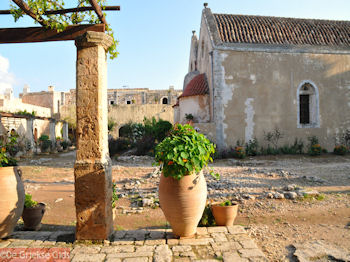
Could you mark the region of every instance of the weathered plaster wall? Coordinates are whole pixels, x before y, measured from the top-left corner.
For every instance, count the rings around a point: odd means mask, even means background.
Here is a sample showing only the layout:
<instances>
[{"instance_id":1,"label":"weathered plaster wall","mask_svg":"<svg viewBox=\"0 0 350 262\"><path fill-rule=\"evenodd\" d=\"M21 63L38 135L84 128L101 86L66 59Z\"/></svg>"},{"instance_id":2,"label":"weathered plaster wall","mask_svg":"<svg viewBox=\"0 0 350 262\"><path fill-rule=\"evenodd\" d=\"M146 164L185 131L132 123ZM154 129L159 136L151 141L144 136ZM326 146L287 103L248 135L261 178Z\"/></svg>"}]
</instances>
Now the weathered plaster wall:
<instances>
[{"instance_id":1,"label":"weathered plaster wall","mask_svg":"<svg viewBox=\"0 0 350 262\"><path fill-rule=\"evenodd\" d=\"M286 142L293 142L295 137L303 138L305 143L308 136L315 135L319 138L321 145L329 150L333 149L335 135L350 126L350 55L342 54L327 54L264 52L221 51L215 51L215 78L216 98L215 102L217 141L218 145L234 145L238 139L245 140L255 137L262 143L265 132L278 128L284 135L281 145ZM298 112L297 89L304 80L314 83L319 93L319 115L320 123L319 128L298 128Z\"/></svg>"},{"instance_id":2,"label":"weathered plaster wall","mask_svg":"<svg viewBox=\"0 0 350 262\"><path fill-rule=\"evenodd\" d=\"M142 123L145 117L150 118L154 117L157 119L161 118L162 119L174 123L174 113L173 109L171 105L153 104L148 104L144 105L124 105L108 106L108 118L114 121L116 125L112 133L113 136L119 136L119 128L124 125L130 122Z\"/></svg>"},{"instance_id":3,"label":"weathered plaster wall","mask_svg":"<svg viewBox=\"0 0 350 262\"><path fill-rule=\"evenodd\" d=\"M0 111L7 112L15 113L17 112L26 110L26 111L31 113L31 112L35 111L37 116L46 117L51 117L51 109L26 103L22 103L20 99L13 98L15 99L8 100L4 99L0 105Z\"/></svg>"},{"instance_id":4,"label":"weathered plaster wall","mask_svg":"<svg viewBox=\"0 0 350 262\"><path fill-rule=\"evenodd\" d=\"M182 97L179 101L179 122L182 123L186 123L186 117L185 119L186 114L192 114L194 117L194 122L202 123L209 122L209 96L207 95L197 95L199 96Z\"/></svg>"}]
</instances>

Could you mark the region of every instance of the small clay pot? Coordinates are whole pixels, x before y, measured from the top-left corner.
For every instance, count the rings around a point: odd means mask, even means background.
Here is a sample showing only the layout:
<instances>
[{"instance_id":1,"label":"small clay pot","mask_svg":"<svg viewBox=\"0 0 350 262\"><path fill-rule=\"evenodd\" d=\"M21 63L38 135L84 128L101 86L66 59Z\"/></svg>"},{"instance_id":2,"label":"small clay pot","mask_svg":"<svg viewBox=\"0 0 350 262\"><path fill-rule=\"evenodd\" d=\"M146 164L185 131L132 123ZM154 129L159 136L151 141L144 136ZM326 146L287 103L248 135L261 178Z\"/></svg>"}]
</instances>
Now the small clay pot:
<instances>
[{"instance_id":1,"label":"small clay pot","mask_svg":"<svg viewBox=\"0 0 350 262\"><path fill-rule=\"evenodd\" d=\"M22 216L22 218L24 222L24 229L27 230L32 230L36 231L40 229L41 227L41 221L43 216L45 212L45 204L43 203L38 203L38 205L34 207L29 208L25 207L24 208Z\"/></svg>"},{"instance_id":2,"label":"small clay pot","mask_svg":"<svg viewBox=\"0 0 350 262\"><path fill-rule=\"evenodd\" d=\"M215 219L216 224L219 226L232 226L235 219L237 215L238 208L238 204L233 204L230 206L221 206L217 204L215 204L211 206L213 215Z\"/></svg>"}]
</instances>

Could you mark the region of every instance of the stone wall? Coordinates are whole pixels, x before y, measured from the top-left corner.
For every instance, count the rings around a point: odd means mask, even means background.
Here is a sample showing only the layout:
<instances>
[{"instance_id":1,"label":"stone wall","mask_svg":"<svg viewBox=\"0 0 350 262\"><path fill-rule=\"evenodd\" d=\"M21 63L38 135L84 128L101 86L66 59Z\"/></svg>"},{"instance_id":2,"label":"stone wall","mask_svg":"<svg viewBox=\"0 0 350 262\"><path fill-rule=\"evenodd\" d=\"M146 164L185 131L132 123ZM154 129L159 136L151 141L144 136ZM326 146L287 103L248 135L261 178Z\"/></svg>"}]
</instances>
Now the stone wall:
<instances>
[{"instance_id":1,"label":"stone wall","mask_svg":"<svg viewBox=\"0 0 350 262\"><path fill-rule=\"evenodd\" d=\"M21 99L17 99L15 98L10 100L4 99L0 99L0 111L14 113L25 110L30 113L35 112L37 116L46 117L51 117L51 109L40 106L24 103L22 103Z\"/></svg>"},{"instance_id":2,"label":"stone wall","mask_svg":"<svg viewBox=\"0 0 350 262\"><path fill-rule=\"evenodd\" d=\"M148 104L144 105L119 105L109 106L108 111L108 118L116 123L116 125L113 130L112 135L116 137L119 136L119 128L126 124L130 122L142 123L144 118L150 118L154 117L157 119L161 118L162 119L168 121L172 123L174 122L174 113L173 109L171 105L153 104Z\"/></svg>"},{"instance_id":3,"label":"stone wall","mask_svg":"<svg viewBox=\"0 0 350 262\"><path fill-rule=\"evenodd\" d=\"M318 137L321 145L329 150L333 149L336 137L346 129L350 127L350 71L350 54L322 54L298 52L293 53L275 52L249 52L228 50L214 51L215 61L215 121L217 128L217 143L221 145L235 145L237 140L248 140L256 137L259 142L264 142L264 133L278 129L285 135L280 142L280 147L285 143L292 143L296 137L301 138L307 143L307 137L314 135ZM317 92L318 116L319 122L314 125L301 127L298 122L299 108L298 97L298 91L303 83L311 83Z\"/></svg>"},{"instance_id":4,"label":"stone wall","mask_svg":"<svg viewBox=\"0 0 350 262\"><path fill-rule=\"evenodd\" d=\"M209 117L209 96L207 95L199 95L195 96L183 97L179 99L179 123L184 123L187 121L185 117L186 117L186 114L192 114L194 118L193 122L202 123L209 122L210 118Z\"/></svg>"}]
</instances>

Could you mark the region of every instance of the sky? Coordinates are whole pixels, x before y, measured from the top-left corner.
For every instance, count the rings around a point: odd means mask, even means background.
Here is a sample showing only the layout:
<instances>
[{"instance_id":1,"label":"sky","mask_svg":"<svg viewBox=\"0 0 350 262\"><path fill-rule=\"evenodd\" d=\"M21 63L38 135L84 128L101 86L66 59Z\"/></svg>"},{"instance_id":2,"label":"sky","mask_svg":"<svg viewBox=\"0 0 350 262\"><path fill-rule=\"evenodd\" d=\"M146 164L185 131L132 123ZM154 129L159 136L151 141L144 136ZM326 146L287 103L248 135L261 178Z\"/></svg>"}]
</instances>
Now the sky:
<instances>
[{"instance_id":1,"label":"sky","mask_svg":"<svg viewBox=\"0 0 350 262\"><path fill-rule=\"evenodd\" d=\"M184 76L188 71L188 63L192 30L196 30L198 36L203 5L205 1L213 13L241 14L339 20L349 20L350 0L246 0L242 1L230 0L178 0L174 1L160 0L106 0L107 5L121 5L121 11L107 12L107 20L113 29L115 36L119 42L118 50L120 54L115 60L108 59L108 88L134 88L167 89L172 85L177 89L182 89ZM75 72L76 50L73 40L56 42L16 44L0 44L0 94L6 87L12 87L16 97L22 90L24 85L29 85L32 92L47 90L48 85L54 85L56 91L67 91L75 88ZM37 26L30 17L22 18L16 23L11 15L0 15L0 28L17 27L26 27ZM10 1L6 0L0 0L0 10L9 9ZM77 0L65 0L66 8L76 6Z\"/></svg>"}]
</instances>

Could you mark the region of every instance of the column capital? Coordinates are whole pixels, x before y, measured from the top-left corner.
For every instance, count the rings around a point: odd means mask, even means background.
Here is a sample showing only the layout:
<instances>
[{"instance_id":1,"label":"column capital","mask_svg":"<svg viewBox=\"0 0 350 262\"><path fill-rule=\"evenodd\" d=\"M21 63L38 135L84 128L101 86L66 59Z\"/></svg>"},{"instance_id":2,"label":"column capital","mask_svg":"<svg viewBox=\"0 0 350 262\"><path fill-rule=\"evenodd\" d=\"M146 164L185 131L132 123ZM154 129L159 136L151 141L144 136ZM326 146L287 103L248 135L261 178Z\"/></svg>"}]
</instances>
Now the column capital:
<instances>
[{"instance_id":1,"label":"column capital","mask_svg":"<svg viewBox=\"0 0 350 262\"><path fill-rule=\"evenodd\" d=\"M75 39L75 44L77 48L84 47L91 47L100 45L103 46L106 51L113 43L113 38L110 36L102 32L87 31L87 32L80 36Z\"/></svg>"}]
</instances>

